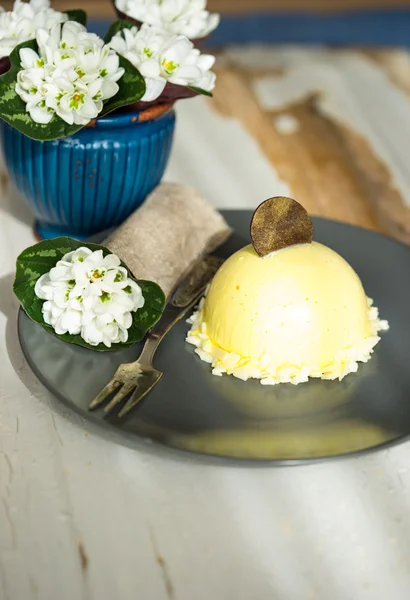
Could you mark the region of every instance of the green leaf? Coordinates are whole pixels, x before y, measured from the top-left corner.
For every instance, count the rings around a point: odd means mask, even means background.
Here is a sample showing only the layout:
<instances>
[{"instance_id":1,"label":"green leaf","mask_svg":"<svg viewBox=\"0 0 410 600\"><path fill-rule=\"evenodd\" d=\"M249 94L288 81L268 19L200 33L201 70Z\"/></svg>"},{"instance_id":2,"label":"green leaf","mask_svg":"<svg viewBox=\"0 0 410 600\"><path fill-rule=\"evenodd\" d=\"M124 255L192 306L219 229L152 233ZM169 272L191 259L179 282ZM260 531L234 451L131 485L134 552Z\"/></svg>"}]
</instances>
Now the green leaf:
<instances>
[{"instance_id":1,"label":"green leaf","mask_svg":"<svg viewBox=\"0 0 410 600\"><path fill-rule=\"evenodd\" d=\"M85 26L86 26L87 22L87 16L86 12L81 9L75 9L71 10L64 11L66 15L67 14L70 21L75 21Z\"/></svg>"},{"instance_id":2,"label":"green leaf","mask_svg":"<svg viewBox=\"0 0 410 600\"><path fill-rule=\"evenodd\" d=\"M119 19L112 24L104 37L104 40L106 44L110 42L113 37L119 32L123 31L125 29L130 29L136 25L128 20L123 19Z\"/></svg>"},{"instance_id":3,"label":"green leaf","mask_svg":"<svg viewBox=\"0 0 410 600\"><path fill-rule=\"evenodd\" d=\"M66 342L82 346L96 351L108 351L131 346L142 339L148 331L160 318L164 309L165 301L164 293L156 283L148 281L140 281L134 278L125 264L121 263L128 271L130 277L136 281L141 288L145 301L144 307L132 313L133 319L132 325L128 331L129 336L127 342L122 344L113 344L110 349L102 344L95 346L88 345L79 335L57 335L52 327L44 322L42 311L43 300L39 299L34 292L35 284L39 277L49 272L64 255L81 247L85 246L93 251L101 249L104 256L112 253L108 249L100 245L86 242L82 242L66 237L61 237L50 240L45 240L26 249L17 258L15 279L13 289L23 308L28 317L43 326L45 330Z\"/></svg>"},{"instance_id":4,"label":"green leaf","mask_svg":"<svg viewBox=\"0 0 410 600\"><path fill-rule=\"evenodd\" d=\"M203 96L213 97L213 94L210 92L194 86L188 86L189 88L190 89L198 94L205 95Z\"/></svg>"},{"instance_id":5,"label":"green leaf","mask_svg":"<svg viewBox=\"0 0 410 600\"><path fill-rule=\"evenodd\" d=\"M127 59L120 55L119 55L119 65L125 70L124 74L118 82L119 88L117 94L106 102L100 115L101 116L105 115L123 106L136 103L142 98L146 90L145 78L140 74L139 70L130 63Z\"/></svg>"},{"instance_id":6,"label":"green leaf","mask_svg":"<svg viewBox=\"0 0 410 600\"><path fill-rule=\"evenodd\" d=\"M11 67L7 72L0 76L0 117L7 123L25 135L33 139L45 141L68 137L81 129L83 125L70 125L55 115L48 124L42 124L34 122L26 110L26 105L18 95L15 90L17 79L17 75L21 68L19 52L23 48L29 48L37 52L38 49L36 40L30 40L19 45L14 49L10 56Z\"/></svg>"},{"instance_id":7,"label":"green leaf","mask_svg":"<svg viewBox=\"0 0 410 600\"><path fill-rule=\"evenodd\" d=\"M146 89L145 79L140 73L138 69L131 64L125 57L119 55L119 65L125 70L123 77L117 82L120 89L116 95L105 103L101 116L113 111L120 107L138 102L145 93ZM132 22L124 19L119 19L111 25L104 38L105 43L109 43L114 36L125 29L130 29L135 26Z\"/></svg>"}]
</instances>

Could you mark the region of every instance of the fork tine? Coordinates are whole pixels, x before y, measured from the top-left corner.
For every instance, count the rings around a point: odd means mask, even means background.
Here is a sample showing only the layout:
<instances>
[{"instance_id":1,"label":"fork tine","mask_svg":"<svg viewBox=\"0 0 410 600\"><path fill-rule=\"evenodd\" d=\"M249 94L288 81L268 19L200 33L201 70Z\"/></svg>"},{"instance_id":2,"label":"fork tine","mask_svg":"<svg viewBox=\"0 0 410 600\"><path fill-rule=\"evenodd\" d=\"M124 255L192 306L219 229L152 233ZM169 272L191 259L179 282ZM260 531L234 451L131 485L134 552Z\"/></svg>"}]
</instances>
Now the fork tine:
<instances>
[{"instance_id":1,"label":"fork tine","mask_svg":"<svg viewBox=\"0 0 410 600\"><path fill-rule=\"evenodd\" d=\"M131 396L122 408L118 413L118 418L121 418L127 414L131 410L141 402L141 401L152 389L160 380L162 377L163 373L160 373L158 377L153 381L152 385L145 390L142 394L139 390L138 385Z\"/></svg>"},{"instance_id":2,"label":"fork tine","mask_svg":"<svg viewBox=\"0 0 410 600\"><path fill-rule=\"evenodd\" d=\"M91 402L89 405L89 410L92 410L96 408L101 404L113 393L123 384L116 379L112 379L99 393Z\"/></svg>"},{"instance_id":3,"label":"fork tine","mask_svg":"<svg viewBox=\"0 0 410 600\"><path fill-rule=\"evenodd\" d=\"M104 411L107 415L114 408L132 392L136 386L136 383L132 384L124 384L114 397L104 408Z\"/></svg>"}]
</instances>

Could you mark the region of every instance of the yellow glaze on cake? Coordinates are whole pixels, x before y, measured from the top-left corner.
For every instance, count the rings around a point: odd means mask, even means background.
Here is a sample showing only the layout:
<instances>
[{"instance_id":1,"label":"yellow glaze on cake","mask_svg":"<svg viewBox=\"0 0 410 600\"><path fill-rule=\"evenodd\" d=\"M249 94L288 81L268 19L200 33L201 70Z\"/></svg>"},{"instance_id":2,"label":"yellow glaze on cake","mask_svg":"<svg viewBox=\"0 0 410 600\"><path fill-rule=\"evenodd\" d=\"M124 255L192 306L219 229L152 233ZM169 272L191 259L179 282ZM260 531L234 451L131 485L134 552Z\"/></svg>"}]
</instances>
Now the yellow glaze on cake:
<instances>
[{"instance_id":1,"label":"yellow glaze on cake","mask_svg":"<svg viewBox=\"0 0 410 600\"><path fill-rule=\"evenodd\" d=\"M357 370L357 362L369 360L373 348L379 340L378 331L388 327L387 323L379 320L377 308L372 308L357 274L341 256L326 246L315 242L284 249L263 258L259 257L252 246L245 247L228 259L215 276L205 299L192 319L192 328L186 341L197 346L197 352L203 360L212 363L214 374L230 373L245 380L251 377L260 378L265 385L283 382L299 383L307 380L309 376L328 379L341 378L348 373Z\"/></svg>"}]
</instances>

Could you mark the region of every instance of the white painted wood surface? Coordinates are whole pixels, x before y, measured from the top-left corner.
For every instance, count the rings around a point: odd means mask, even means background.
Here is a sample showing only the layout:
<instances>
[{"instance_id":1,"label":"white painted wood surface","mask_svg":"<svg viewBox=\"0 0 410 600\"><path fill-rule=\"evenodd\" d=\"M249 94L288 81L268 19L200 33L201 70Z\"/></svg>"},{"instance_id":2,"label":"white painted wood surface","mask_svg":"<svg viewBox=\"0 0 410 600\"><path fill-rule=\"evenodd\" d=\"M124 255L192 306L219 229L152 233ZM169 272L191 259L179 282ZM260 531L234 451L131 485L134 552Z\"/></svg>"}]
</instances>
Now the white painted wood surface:
<instances>
[{"instance_id":1,"label":"white painted wood surface","mask_svg":"<svg viewBox=\"0 0 410 600\"><path fill-rule=\"evenodd\" d=\"M65 410L34 378L23 358L16 335L17 302L12 293L14 262L19 252L33 241L30 215L15 195L3 189L0 198L0 600L331 600L408 600L410 591L410 444L364 457L309 466L278 469L218 466L141 442L123 446L118 433L107 434ZM269 195L290 192L238 121L228 120L210 111L203 99L180 104L176 144L167 177L196 185L211 202L221 207L252 207Z\"/></svg>"}]
</instances>

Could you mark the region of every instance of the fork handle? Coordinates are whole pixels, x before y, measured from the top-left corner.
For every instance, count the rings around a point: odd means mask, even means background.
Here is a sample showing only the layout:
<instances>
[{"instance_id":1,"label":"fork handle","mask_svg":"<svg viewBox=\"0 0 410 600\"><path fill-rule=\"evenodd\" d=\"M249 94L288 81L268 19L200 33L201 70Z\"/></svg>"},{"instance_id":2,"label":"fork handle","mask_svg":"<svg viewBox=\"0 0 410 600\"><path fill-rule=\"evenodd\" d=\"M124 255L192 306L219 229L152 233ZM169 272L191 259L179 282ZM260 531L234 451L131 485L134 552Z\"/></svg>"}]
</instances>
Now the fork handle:
<instances>
[{"instance_id":1,"label":"fork handle","mask_svg":"<svg viewBox=\"0 0 410 600\"><path fill-rule=\"evenodd\" d=\"M154 355L160 343L169 330L191 310L200 299L205 292L206 286L202 287L185 307L180 307L172 305L169 305L157 325L152 329L147 338L141 353L137 361L140 365L146 367L151 366Z\"/></svg>"},{"instance_id":2,"label":"fork handle","mask_svg":"<svg viewBox=\"0 0 410 600\"><path fill-rule=\"evenodd\" d=\"M156 350L159 344L163 338L174 325L197 303L204 293L208 284L224 261L218 257L212 256L205 256L195 265L178 286L171 300L167 306L159 322L151 330L147 338L140 356L137 362L146 367L150 367Z\"/></svg>"}]
</instances>

